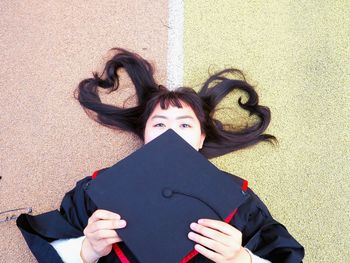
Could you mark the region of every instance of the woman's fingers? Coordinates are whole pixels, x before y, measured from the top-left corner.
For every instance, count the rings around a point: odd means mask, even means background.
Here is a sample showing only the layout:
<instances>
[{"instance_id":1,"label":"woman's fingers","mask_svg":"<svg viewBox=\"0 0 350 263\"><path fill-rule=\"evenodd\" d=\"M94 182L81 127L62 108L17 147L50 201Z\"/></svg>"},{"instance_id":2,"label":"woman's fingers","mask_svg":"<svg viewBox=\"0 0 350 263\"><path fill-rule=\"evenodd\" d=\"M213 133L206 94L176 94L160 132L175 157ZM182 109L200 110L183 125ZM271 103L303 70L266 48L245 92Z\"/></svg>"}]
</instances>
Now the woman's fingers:
<instances>
[{"instance_id":1,"label":"woman's fingers","mask_svg":"<svg viewBox=\"0 0 350 263\"><path fill-rule=\"evenodd\" d=\"M87 226L84 230L84 234L89 237L94 237L94 239L98 239L106 237L118 237L117 232L113 230L117 229L124 228L126 225L126 221L122 219L121 219L120 215L106 210L103 210L99 209L101 210L96 210L91 216L88 221L88 225ZM112 230L114 231L101 231L103 230Z\"/></svg>"},{"instance_id":2,"label":"woman's fingers","mask_svg":"<svg viewBox=\"0 0 350 263\"><path fill-rule=\"evenodd\" d=\"M117 229L124 228L126 225L126 220L121 219L120 215L109 211L100 209L95 211L88 220L88 224L84 230L84 234L92 243L99 242L100 244L108 244L104 241L98 242L103 239L107 239L114 238L117 242L122 241L115 230Z\"/></svg>"},{"instance_id":3,"label":"woman's fingers","mask_svg":"<svg viewBox=\"0 0 350 263\"><path fill-rule=\"evenodd\" d=\"M99 220L120 220L121 218L122 217L118 214L111 212L107 210L98 209L92 214L88 221L88 224L90 224Z\"/></svg>"},{"instance_id":4,"label":"woman's fingers","mask_svg":"<svg viewBox=\"0 0 350 263\"><path fill-rule=\"evenodd\" d=\"M90 233L95 232L104 229L117 229L124 228L126 225L126 221L121 219L122 220L116 220L112 219L114 220L102 220L96 221L88 225L88 229Z\"/></svg>"},{"instance_id":5,"label":"woman's fingers","mask_svg":"<svg viewBox=\"0 0 350 263\"><path fill-rule=\"evenodd\" d=\"M188 234L189 239L193 240L196 243L195 248L197 251L206 257L216 262L229 262L234 259L239 255L242 248L242 236L241 232L232 226L224 222L216 220L206 219L200 219L197 223L193 223L189 226L193 231Z\"/></svg>"},{"instance_id":6,"label":"woman's fingers","mask_svg":"<svg viewBox=\"0 0 350 263\"><path fill-rule=\"evenodd\" d=\"M122 219L120 215L106 210L99 209L92 214L88 220L88 224L85 228L83 232L86 237L84 240L83 245L81 250L81 254L85 257L91 259L94 261L99 258L108 254L112 249L112 244L118 242L122 241L118 235L116 229L122 228L126 226L126 221Z\"/></svg>"},{"instance_id":7,"label":"woman's fingers","mask_svg":"<svg viewBox=\"0 0 350 263\"><path fill-rule=\"evenodd\" d=\"M85 235L89 240L98 241L102 239L109 238L120 238L115 230L98 230L100 231L92 232L94 233L88 232Z\"/></svg>"},{"instance_id":8,"label":"woman's fingers","mask_svg":"<svg viewBox=\"0 0 350 263\"><path fill-rule=\"evenodd\" d=\"M190 232L188 235L189 239L190 239L196 243L201 245L205 247L210 249L215 252L222 255L222 254L226 254L228 247L225 245L217 241L203 236L193 232Z\"/></svg>"},{"instance_id":9,"label":"woman's fingers","mask_svg":"<svg viewBox=\"0 0 350 263\"><path fill-rule=\"evenodd\" d=\"M190 226L191 229L196 232L202 235L203 236L210 238L211 240L215 240L224 245L226 245L232 242L232 238L226 234L222 233L222 232L215 229L212 229L208 227L196 223L192 223Z\"/></svg>"},{"instance_id":10,"label":"woman's fingers","mask_svg":"<svg viewBox=\"0 0 350 263\"><path fill-rule=\"evenodd\" d=\"M223 233L230 236L241 236L241 232L232 226L225 222L211 219L199 219L198 222L198 224L214 229L218 230Z\"/></svg>"},{"instance_id":11,"label":"woman's fingers","mask_svg":"<svg viewBox=\"0 0 350 263\"><path fill-rule=\"evenodd\" d=\"M213 261L214 262L218 262L223 261L223 257L219 254L215 252L210 250L199 244L196 244L194 249L204 256L209 259Z\"/></svg>"}]
</instances>

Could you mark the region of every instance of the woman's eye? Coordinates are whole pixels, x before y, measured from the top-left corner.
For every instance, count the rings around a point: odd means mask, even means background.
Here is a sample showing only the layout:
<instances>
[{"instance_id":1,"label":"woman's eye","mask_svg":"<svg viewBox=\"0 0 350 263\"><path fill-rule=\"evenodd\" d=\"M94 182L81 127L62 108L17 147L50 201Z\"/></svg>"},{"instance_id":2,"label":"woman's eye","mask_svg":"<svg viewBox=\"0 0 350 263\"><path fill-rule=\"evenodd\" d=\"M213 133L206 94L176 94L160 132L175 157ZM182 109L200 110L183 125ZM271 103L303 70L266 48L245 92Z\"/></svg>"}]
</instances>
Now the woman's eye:
<instances>
[{"instance_id":1,"label":"woman's eye","mask_svg":"<svg viewBox=\"0 0 350 263\"><path fill-rule=\"evenodd\" d=\"M183 128L189 128L192 127L188 124L181 124L180 127Z\"/></svg>"},{"instance_id":2,"label":"woman's eye","mask_svg":"<svg viewBox=\"0 0 350 263\"><path fill-rule=\"evenodd\" d=\"M164 127L166 126L162 123L158 123L154 125L152 126L154 127Z\"/></svg>"}]
</instances>

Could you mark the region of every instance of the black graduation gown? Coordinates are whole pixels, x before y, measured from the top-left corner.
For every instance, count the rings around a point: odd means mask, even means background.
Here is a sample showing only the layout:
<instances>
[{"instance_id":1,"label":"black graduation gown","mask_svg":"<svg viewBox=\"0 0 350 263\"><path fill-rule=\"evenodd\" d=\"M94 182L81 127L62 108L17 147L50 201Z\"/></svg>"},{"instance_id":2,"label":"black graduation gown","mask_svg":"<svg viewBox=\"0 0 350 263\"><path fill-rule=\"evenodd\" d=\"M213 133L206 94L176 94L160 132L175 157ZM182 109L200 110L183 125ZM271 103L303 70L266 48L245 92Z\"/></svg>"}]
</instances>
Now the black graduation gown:
<instances>
[{"instance_id":1,"label":"black graduation gown","mask_svg":"<svg viewBox=\"0 0 350 263\"><path fill-rule=\"evenodd\" d=\"M77 182L75 188L65 194L59 211L57 210L34 216L23 214L17 219L17 224L29 247L33 254L39 262L49 262L54 263L63 262L56 251L50 244L53 240L68 238L73 238L83 236L83 231L87 224L88 219L97 208L87 195L85 191L94 176L89 176ZM304 249L288 232L284 226L272 218L268 210L261 200L254 194L252 190L248 189L247 192L249 196L243 204L239 206L235 215L229 223L242 232L243 239L241 244L257 255L272 262L295 263L302 262L304 254ZM98 263L123 263L112 248L111 253L106 256L99 259ZM138 262L138 261L125 244L121 242L118 243L119 249L127 258L131 263ZM199 254L187 261L191 263L198 262L213 262ZM237 183L242 185L244 181L236 176ZM99 172L95 172L95 176Z\"/></svg>"}]
</instances>

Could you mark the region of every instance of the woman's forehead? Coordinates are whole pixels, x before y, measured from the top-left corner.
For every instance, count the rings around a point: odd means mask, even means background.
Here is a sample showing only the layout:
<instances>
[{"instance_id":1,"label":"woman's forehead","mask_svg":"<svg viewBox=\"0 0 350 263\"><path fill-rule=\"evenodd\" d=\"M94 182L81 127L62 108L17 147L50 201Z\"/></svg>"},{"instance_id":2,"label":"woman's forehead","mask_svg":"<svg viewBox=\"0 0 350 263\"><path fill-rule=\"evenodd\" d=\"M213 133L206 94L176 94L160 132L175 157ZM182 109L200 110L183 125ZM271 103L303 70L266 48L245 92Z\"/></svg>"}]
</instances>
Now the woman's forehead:
<instances>
[{"instance_id":1,"label":"woman's forehead","mask_svg":"<svg viewBox=\"0 0 350 263\"><path fill-rule=\"evenodd\" d=\"M150 117L157 115L169 116L169 117L173 116L175 117L181 115L188 115L192 117L196 117L196 116L192 108L187 104L181 101L181 108L174 106L170 104L169 105L167 108L162 109L159 102L158 104L157 104Z\"/></svg>"}]
</instances>

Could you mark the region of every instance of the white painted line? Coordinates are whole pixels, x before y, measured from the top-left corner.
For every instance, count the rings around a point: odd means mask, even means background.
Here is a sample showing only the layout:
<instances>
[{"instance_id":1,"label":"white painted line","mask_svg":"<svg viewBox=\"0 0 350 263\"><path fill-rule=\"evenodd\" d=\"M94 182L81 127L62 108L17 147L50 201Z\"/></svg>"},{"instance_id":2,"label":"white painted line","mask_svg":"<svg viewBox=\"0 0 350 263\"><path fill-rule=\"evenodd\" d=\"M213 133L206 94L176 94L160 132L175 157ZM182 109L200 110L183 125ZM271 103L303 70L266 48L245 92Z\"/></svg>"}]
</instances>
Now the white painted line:
<instances>
[{"instance_id":1,"label":"white painted line","mask_svg":"<svg viewBox=\"0 0 350 263\"><path fill-rule=\"evenodd\" d=\"M168 41L167 64L167 88L172 90L183 85L183 41L184 19L184 0L169 0L168 5L169 12L168 25L169 26L168 33Z\"/></svg>"}]
</instances>

